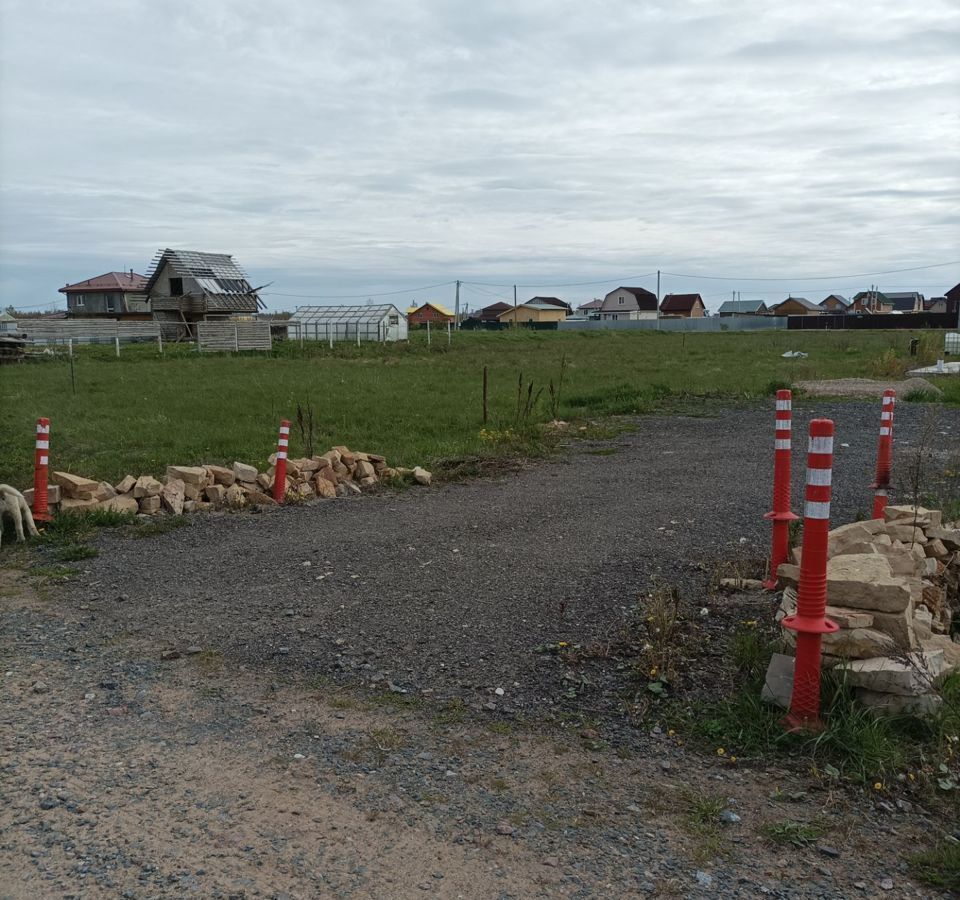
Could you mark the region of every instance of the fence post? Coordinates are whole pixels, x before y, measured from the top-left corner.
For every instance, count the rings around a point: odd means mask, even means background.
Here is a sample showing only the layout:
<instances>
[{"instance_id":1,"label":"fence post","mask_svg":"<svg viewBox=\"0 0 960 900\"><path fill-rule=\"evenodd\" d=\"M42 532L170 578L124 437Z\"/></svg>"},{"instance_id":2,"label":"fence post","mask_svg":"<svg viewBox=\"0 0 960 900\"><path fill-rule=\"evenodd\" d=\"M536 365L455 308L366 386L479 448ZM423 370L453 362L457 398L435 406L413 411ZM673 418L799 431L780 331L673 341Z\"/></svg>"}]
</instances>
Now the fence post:
<instances>
[{"instance_id":1,"label":"fence post","mask_svg":"<svg viewBox=\"0 0 960 900\"><path fill-rule=\"evenodd\" d=\"M484 364L483 371L483 376L482 381L483 385L482 392L482 420L484 425L487 424L488 418L488 367Z\"/></svg>"},{"instance_id":2,"label":"fence post","mask_svg":"<svg viewBox=\"0 0 960 900\"><path fill-rule=\"evenodd\" d=\"M330 350L334 350L334 338L333 333L330 329L328 324L327 330L329 341L329 346Z\"/></svg>"},{"instance_id":3,"label":"fence post","mask_svg":"<svg viewBox=\"0 0 960 900\"><path fill-rule=\"evenodd\" d=\"M451 324L448 320L447 325L448 347L451 346Z\"/></svg>"},{"instance_id":4,"label":"fence post","mask_svg":"<svg viewBox=\"0 0 960 900\"><path fill-rule=\"evenodd\" d=\"M119 336L115 336L115 345L116 355L118 359L120 356L120 345Z\"/></svg>"},{"instance_id":5,"label":"fence post","mask_svg":"<svg viewBox=\"0 0 960 900\"><path fill-rule=\"evenodd\" d=\"M888 500L888 492L892 463L892 446L893 416L895 404L895 390L887 389L883 392L880 433L878 448L875 481L871 486L874 488L874 500L872 514L872 519L883 519Z\"/></svg>"},{"instance_id":6,"label":"fence post","mask_svg":"<svg viewBox=\"0 0 960 900\"><path fill-rule=\"evenodd\" d=\"M42 417L37 420L36 429L34 491L32 513L34 520L40 522L48 522L52 520L48 507L48 476L50 423L48 418Z\"/></svg>"},{"instance_id":7,"label":"fence post","mask_svg":"<svg viewBox=\"0 0 960 900\"><path fill-rule=\"evenodd\" d=\"M162 332L158 331L157 340L158 338L158 349L161 356L163 352Z\"/></svg>"},{"instance_id":8,"label":"fence post","mask_svg":"<svg viewBox=\"0 0 960 900\"><path fill-rule=\"evenodd\" d=\"M776 395L773 509L765 515L766 519L772 520L773 525L769 574L763 586L772 591L777 585L777 571L780 565L787 560L789 551L789 523L799 517L790 510L791 480L792 391L788 390L779 390Z\"/></svg>"},{"instance_id":9,"label":"fence post","mask_svg":"<svg viewBox=\"0 0 960 900\"><path fill-rule=\"evenodd\" d=\"M272 493L273 499L278 503L282 503L285 495L286 487L286 476L288 443L290 428L290 421L285 419L281 421L274 468L274 477Z\"/></svg>"},{"instance_id":10,"label":"fence post","mask_svg":"<svg viewBox=\"0 0 960 900\"><path fill-rule=\"evenodd\" d=\"M426 323L427 327L427 339L428 347L432 346L431 345L431 330L430 321L428 318Z\"/></svg>"},{"instance_id":11,"label":"fence post","mask_svg":"<svg viewBox=\"0 0 960 900\"><path fill-rule=\"evenodd\" d=\"M827 558L832 476L834 423L827 419L816 419L810 422L805 495L803 540L796 614L782 619L781 626L797 631L794 678L790 710L783 723L787 730L819 730L821 643L823 634L838 631L838 625L825 617L827 594Z\"/></svg>"},{"instance_id":12,"label":"fence post","mask_svg":"<svg viewBox=\"0 0 960 900\"><path fill-rule=\"evenodd\" d=\"M239 352L239 345L238 324L234 323L235 352Z\"/></svg>"}]
</instances>

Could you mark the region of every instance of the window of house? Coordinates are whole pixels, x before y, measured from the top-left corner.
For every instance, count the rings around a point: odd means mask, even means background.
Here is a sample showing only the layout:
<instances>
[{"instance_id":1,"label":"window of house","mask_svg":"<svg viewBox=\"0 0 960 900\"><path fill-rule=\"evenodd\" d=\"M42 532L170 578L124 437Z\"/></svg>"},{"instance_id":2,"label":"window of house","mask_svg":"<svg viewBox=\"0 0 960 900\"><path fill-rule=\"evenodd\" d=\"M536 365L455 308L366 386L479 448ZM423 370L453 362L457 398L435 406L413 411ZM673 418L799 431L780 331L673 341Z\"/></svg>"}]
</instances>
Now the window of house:
<instances>
[{"instance_id":1,"label":"window of house","mask_svg":"<svg viewBox=\"0 0 960 900\"><path fill-rule=\"evenodd\" d=\"M172 277L169 279L170 291L170 296L183 296L183 279L180 277Z\"/></svg>"},{"instance_id":2,"label":"window of house","mask_svg":"<svg viewBox=\"0 0 960 900\"><path fill-rule=\"evenodd\" d=\"M74 296L74 306L81 309L84 305L84 297L81 293Z\"/></svg>"},{"instance_id":3,"label":"window of house","mask_svg":"<svg viewBox=\"0 0 960 900\"><path fill-rule=\"evenodd\" d=\"M622 305L624 304L624 297L622 296L621 295L618 299L619 304Z\"/></svg>"},{"instance_id":4,"label":"window of house","mask_svg":"<svg viewBox=\"0 0 960 900\"><path fill-rule=\"evenodd\" d=\"M113 296L109 294L105 295L106 299L106 312L115 312L115 300Z\"/></svg>"}]
</instances>

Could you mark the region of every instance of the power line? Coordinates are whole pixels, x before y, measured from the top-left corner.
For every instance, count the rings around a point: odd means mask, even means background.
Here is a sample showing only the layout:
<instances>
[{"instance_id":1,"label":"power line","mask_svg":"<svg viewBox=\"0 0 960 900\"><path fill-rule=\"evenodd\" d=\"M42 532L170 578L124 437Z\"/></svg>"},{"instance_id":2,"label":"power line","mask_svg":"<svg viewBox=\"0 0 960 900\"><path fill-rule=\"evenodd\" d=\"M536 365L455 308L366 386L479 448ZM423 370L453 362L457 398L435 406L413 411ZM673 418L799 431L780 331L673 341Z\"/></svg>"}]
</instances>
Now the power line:
<instances>
[{"instance_id":1,"label":"power line","mask_svg":"<svg viewBox=\"0 0 960 900\"><path fill-rule=\"evenodd\" d=\"M510 289L514 287L527 289L588 286L600 284L607 284L613 281L620 281L639 280L655 276L657 272L653 271L642 275L621 276L617 278L610 277L594 281L559 283L548 284L544 283L516 284L510 283L504 284L480 282L462 282L463 284L480 285L488 287L498 287Z\"/></svg>"},{"instance_id":2,"label":"power line","mask_svg":"<svg viewBox=\"0 0 960 900\"><path fill-rule=\"evenodd\" d=\"M805 280L812 281L835 280L880 276L951 266L960 264L960 260L934 264L876 272L858 273L845 275L811 276L756 277L750 276L722 276L695 274L687 274L668 272L663 272L664 275L683 278L709 280L758 281L782 281Z\"/></svg>"},{"instance_id":3,"label":"power line","mask_svg":"<svg viewBox=\"0 0 960 900\"><path fill-rule=\"evenodd\" d=\"M308 299L363 299L373 297L390 296L431 290L455 284L455 281L450 281L408 289L383 292L368 292L351 295L308 295L277 292L264 292L263 296L275 296Z\"/></svg>"}]
</instances>

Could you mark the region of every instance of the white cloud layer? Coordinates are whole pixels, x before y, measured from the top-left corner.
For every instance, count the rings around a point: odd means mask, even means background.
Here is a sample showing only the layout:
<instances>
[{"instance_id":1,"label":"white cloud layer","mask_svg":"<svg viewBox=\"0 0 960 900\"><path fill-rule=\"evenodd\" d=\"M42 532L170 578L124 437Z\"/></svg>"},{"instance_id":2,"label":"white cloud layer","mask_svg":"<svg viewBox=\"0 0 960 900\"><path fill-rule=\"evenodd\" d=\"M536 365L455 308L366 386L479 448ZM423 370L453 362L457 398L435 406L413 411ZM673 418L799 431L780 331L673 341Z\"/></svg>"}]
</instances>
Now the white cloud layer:
<instances>
[{"instance_id":1,"label":"white cloud layer","mask_svg":"<svg viewBox=\"0 0 960 900\"><path fill-rule=\"evenodd\" d=\"M887 270L960 257L958 198L960 8L951 0L781 3L752 0L659 2L454 0L318 2L303 0L90 0L86 3L2 0L0 92L0 282L3 303L44 303L62 283L124 266L144 271L156 247L169 246L234 253L256 281L275 279L274 291L319 295L371 291L453 279L536 284L611 278L656 270L746 276L737 285L673 279L664 289L767 290L773 298L808 287L799 276ZM936 295L959 279L960 266L878 280ZM754 284L749 276L796 274L795 284ZM603 291L600 285L556 292L578 299ZM854 291L866 283L837 280L822 287Z\"/></svg>"}]
</instances>

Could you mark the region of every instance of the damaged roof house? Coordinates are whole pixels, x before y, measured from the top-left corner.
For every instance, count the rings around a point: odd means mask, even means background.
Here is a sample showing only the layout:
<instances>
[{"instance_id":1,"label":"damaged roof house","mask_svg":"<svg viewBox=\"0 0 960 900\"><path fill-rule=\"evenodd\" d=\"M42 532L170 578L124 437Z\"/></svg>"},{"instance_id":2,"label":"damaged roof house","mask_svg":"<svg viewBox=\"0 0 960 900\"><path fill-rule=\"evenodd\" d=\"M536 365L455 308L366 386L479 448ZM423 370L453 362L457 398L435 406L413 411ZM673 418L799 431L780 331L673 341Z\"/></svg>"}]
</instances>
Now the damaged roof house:
<instances>
[{"instance_id":1,"label":"damaged roof house","mask_svg":"<svg viewBox=\"0 0 960 900\"><path fill-rule=\"evenodd\" d=\"M224 254L173 250L168 248L157 253L147 278L146 289L153 317L161 327L165 338L173 340L197 336L195 326L197 322L252 316L265 306L243 271L230 255Z\"/></svg>"}]
</instances>

